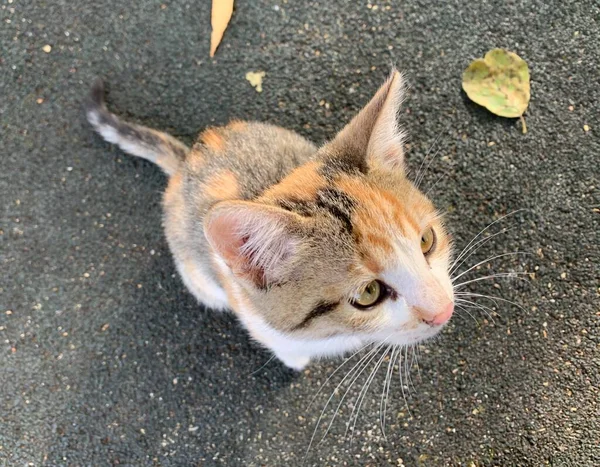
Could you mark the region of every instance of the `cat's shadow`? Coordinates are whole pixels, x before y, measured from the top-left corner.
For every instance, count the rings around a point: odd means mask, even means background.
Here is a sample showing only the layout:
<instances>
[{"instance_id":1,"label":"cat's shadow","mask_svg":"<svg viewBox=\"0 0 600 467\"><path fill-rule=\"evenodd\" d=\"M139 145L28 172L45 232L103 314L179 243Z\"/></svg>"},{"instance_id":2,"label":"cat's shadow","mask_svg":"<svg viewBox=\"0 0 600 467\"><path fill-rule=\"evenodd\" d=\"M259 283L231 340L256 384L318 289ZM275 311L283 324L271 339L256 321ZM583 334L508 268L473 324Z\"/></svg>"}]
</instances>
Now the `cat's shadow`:
<instances>
[{"instance_id":1,"label":"cat's shadow","mask_svg":"<svg viewBox=\"0 0 600 467\"><path fill-rule=\"evenodd\" d=\"M289 384L301 375L297 372L288 368L275 358L273 354L252 340L247 332L232 312L212 310L204 307L189 293L176 273L169 251L165 246L160 257L157 256L149 275L148 281L161 281L158 289L148 292L146 303L161 303L164 307L161 313L155 314L152 319L159 321L153 331L173 351L177 349L189 357L181 356L180 362L185 362L188 366L186 370L193 379L201 379L208 376L215 377L222 375L224 380L231 384L234 379L243 385L254 384L266 390L275 390Z\"/></svg>"},{"instance_id":2,"label":"cat's shadow","mask_svg":"<svg viewBox=\"0 0 600 467\"><path fill-rule=\"evenodd\" d=\"M168 398L167 405L172 407L178 419L187 421L188 431L198 427L197 431L189 431L190 443L199 447L212 439L219 439L219 450L230 450L243 458L247 446L239 437L240 433L253 431L264 411L279 410L278 394L303 375L286 367L269 352L252 341L233 313L204 309L187 290L177 275L166 246L148 272L148 282L154 282L161 285L148 291L138 309L130 312L147 314L149 322L148 334L152 336L155 345L142 357L149 370L155 374L154 384L163 388L163 398ZM159 372L154 371L158 362L154 356L158 350L163 353L158 359L163 367ZM173 379L178 378L179 389L174 387Z\"/></svg>"}]
</instances>

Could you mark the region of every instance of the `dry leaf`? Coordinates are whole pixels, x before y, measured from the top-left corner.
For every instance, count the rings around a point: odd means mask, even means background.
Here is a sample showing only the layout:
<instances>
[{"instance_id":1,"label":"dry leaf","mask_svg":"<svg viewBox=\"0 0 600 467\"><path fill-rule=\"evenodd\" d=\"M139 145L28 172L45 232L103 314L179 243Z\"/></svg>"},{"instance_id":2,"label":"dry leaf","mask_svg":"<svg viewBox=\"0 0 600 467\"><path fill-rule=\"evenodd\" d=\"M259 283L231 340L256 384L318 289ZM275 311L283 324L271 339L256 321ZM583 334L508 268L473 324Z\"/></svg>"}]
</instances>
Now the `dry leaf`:
<instances>
[{"instance_id":1,"label":"dry leaf","mask_svg":"<svg viewBox=\"0 0 600 467\"><path fill-rule=\"evenodd\" d=\"M217 48L221 41L224 33L231 18L233 11L234 0L213 0L212 3L211 24L212 28L210 51L210 57L213 57Z\"/></svg>"},{"instance_id":2,"label":"dry leaf","mask_svg":"<svg viewBox=\"0 0 600 467\"><path fill-rule=\"evenodd\" d=\"M262 91L262 81L265 76L266 76L266 72L262 71L257 71L259 72L248 72L245 77L256 90L257 92L261 93Z\"/></svg>"},{"instance_id":3,"label":"dry leaf","mask_svg":"<svg viewBox=\"0 0 600 467\"><path fill-rule=\"evenodd\" d=\"M527 63L514 53L501 49L495 49L488 52L483 59L478 59L472 62L463 73L462 86L469 98L478 104L484 106L494 114L504 117L521 118L524 134L526 130L525 122L522 116L527 108L530 98L530 77Z\"/></svg>"}]
</instances>

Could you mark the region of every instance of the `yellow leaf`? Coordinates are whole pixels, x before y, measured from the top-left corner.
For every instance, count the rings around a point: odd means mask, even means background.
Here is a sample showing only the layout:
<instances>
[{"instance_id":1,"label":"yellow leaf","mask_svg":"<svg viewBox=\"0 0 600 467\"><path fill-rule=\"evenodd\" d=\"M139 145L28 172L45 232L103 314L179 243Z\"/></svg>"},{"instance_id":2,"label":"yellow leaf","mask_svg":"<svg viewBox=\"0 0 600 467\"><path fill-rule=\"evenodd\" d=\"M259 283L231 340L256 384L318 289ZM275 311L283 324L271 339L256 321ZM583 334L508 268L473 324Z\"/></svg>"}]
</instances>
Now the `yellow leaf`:
<instances>
[{"instance_id":1,"label":"yellow leaf","mask_svg":"<svg viewBox=\"0 0 600 467\"><path fill-rule=\"evenodd\" d=\"M257 92L261 93L262 91L262 81L265 76L266 76L266 72L262 71L257 71L259 72L248 72L245 77L256 90Z\"/></svg>"},{"instance_id":2,"label":"yellow leaf","mask_svg":"<svg viewBox=\"0 0 600 467\"><path fill-rule=\"evenodd\" d=\"M524 120L522 116L527 108L530 98L530 77L527 63L516 54L502 49L493 49L487 53L483 59L478 59L472 62L463 73L462 86L469 98L478 104L484 106L493 113L502 117L521 118L525 132Z\"/></svg>"},{"instance_id":3,"label":"yellow leaf","mask_svg":"<svg viewBox=\"0 0 600 467\"><path fill-rule=\"evenodd\" d=\"M233 11L234 0L213 0L212 3L211 24L212 28L210 51L210 57L213 57L217 48L221 41L224 33L231 18Z\"/></svg>"}]
</instances>

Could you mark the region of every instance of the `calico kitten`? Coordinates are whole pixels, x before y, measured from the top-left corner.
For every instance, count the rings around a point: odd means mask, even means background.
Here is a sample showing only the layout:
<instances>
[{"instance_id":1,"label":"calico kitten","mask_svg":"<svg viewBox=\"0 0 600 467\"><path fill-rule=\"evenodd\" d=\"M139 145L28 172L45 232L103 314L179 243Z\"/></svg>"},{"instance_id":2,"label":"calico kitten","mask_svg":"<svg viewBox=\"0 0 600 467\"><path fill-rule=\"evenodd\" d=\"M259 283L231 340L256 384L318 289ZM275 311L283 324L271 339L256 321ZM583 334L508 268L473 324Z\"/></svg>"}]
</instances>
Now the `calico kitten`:
<instances>
[{"instance_id":1,"label":"calico kitten","mask_svg":"<svg viewBox=\"0 0 600 467\"><path fill-rule=\"evenodd\" d=\"M395 70L367 105L332 141L319 148L294 132L263 123L235 121L224 127L205 129L191 149L169 135L120 120L105 108L102 81L95 82L86 110L88 120L102 137L129 153L156 163L170 178L164 197L164 228L178 270L186 286L205 307L233 311L253 337L289 367L300 370L314 357L339 355L369 343L413 344L436 335L453 314L453 290L448 271L451 251L450 239L431 201L405 176L402 134L395 119L402 99L402 76Z\"/></svg>"}]
</instances>

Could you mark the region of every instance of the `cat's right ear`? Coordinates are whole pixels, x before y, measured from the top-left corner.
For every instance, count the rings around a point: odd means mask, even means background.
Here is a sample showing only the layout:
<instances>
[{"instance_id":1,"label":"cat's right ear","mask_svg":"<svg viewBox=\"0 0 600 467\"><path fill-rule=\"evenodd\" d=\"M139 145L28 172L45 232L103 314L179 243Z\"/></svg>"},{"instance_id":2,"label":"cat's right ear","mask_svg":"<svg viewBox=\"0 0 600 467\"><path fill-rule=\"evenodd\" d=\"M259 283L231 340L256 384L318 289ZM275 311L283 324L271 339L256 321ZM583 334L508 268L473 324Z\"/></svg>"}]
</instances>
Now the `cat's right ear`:
<instances>
[{"instance_id":1,"label":"cat's right ear","mask_svg":"<svg viewBox=\"0 0 600 467\"><path fill-rule=\"evenodd\" d=\"M210 245L236 276L251 282L257 287L262 288L280 281L288 274L304 245L301 233L303 229L303 217L277 207L244 201L226 201L217 204L209 211L204 221L204 233Z\"/></svg>"},{"instance_id":2,"label":"cat's right ear","mask_svg":"<svg viewBox=\"0 0 600 467\"><path fill-rule=\"evenodd\" d=\"M367 171L369 166L374 165L391 170L404 170L404 158L403 145L405 134L398 128L397 117L404 93L404 81L402 76L397 70L393 70L390 76L367 104L338 134L324 149L334 158L342 161L348 166L352 166L362 171Z\"/></svg>"}]
</instances>

